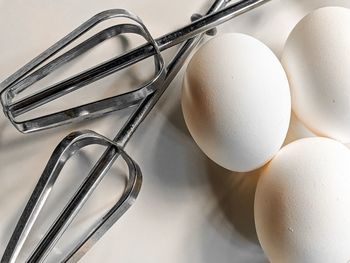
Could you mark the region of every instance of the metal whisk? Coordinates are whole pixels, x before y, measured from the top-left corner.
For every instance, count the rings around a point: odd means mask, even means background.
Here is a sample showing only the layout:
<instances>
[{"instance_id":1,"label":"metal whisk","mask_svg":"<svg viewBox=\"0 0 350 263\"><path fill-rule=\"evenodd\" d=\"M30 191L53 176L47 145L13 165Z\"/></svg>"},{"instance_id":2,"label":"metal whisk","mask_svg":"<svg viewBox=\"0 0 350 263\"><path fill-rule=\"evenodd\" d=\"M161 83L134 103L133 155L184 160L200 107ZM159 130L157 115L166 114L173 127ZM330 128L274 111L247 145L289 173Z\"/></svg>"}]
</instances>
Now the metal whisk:
<instances>
[{"instance_id":1,"label":"metal whisk","mask_svg":"<svg viewBox=\"0 0 350 263\"><path fill-rule=\"evenodd\" d=\"M113 140L89 130L72 133L63 139L54 151L45 168L18 222L0 262L15 262L39 214L47 199L60 172L69 158L82 148L88 145L95 144L103 145L107 148L88 175L77 191L41 240L26 262L43 262L74 218L107 172L120 155L127 164L129 170L127 182L122 196L114 206L101 218L68 254L61 262L77 262L99 238L119 219L132 204L138 195L142 181L140 167L123 149L137 128L154 106L181 68L187 58L200 41L204 33L212 34L215 27L220 24L265 3L270 0L244 0L223 8L231 0L216 0L204 18L197 15L192 17L193 23L171 33L154 40L145 26L139 18L125 10L118 9L105 11L93 17L31 61L3 82L0 87L4 89L1 94L1 100L5 114L16 128L23 133L38 131L71 122L95 117L137 104L137 107ZM140 61L150 56L154 56L155 71L154 78L141 87L133 91L59 112L23 121L17 121L17 117L57 98ZM13 101L17 95L67 62L72 60L108 38L125 33L132 33L140 35L146 40L145 44L129 52L40 91L17 101ZM122 17L132 20L134 24L119 24L103 30L40 68L36 68L74 40L100 22L113 17ZM161 51L186 41L166 68Z\"/></svg>"}]
</instances>

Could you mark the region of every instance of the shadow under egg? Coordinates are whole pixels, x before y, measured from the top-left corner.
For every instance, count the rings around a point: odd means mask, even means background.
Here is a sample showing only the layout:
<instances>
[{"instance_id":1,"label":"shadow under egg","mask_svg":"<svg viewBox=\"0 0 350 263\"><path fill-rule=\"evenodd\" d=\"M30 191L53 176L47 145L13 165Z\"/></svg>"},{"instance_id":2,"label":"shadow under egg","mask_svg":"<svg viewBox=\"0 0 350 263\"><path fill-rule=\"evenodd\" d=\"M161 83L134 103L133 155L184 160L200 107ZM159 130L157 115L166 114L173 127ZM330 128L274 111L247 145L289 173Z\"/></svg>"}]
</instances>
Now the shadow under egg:
<instances>
[{"instance_id":1,"label":"shadow under egg","mask_svg":"<svg viewBox=\"0 0 350 263\"><path fill-rule=\"evenodd\" d=\"M214 195L217 199L218 206L224 215L226 219L233 227L235 231L236 231L249 241L254 243L259 244L255 227L254 216L254 199L258 180L263 168L246 173L229 171L219 166L212 161L208 159L207 165L208 173L208 178ZM227 228L222 230L226 232L230 230L222 224L218 227Z\"/></svg>"}]
</instances>

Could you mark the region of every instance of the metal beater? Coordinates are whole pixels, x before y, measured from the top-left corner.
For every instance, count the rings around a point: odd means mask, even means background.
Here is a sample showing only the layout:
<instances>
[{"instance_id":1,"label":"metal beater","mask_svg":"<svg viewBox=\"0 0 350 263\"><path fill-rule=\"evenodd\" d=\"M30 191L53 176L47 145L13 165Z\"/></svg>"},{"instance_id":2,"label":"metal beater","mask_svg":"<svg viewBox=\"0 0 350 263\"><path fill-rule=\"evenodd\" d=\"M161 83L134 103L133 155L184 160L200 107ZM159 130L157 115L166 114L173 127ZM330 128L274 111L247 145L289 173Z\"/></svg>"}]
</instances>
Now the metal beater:
<instances>
[{"instance_id":1,"label":"metal beater","mask_svg":"<svg viewBox=\"0 0 350 263\"><path fill-rule=\"evenodd\" d=\"M265 3L270 0L244 0L223 8L231 0L216 0L204 18L197 15L192 16L192 23L176 31L172 32L157 39L153 39L145 26L139 18L125 10L117 9L105 11L94 16L20 69L0 84L2 89L1 98L4 112L14 126L23 133L33 132L80 120L93 118L137 104L137 107L113 140L89 130L74 132L63 139L53 152L16 226L0 262L15 262L39 214L47 199L60 172L69 158L82 148L88 145L95 144L103 145L107 148L62 212L43 237L26 262L43 262L74 218L117 158L121 156L126 163L129 171L126 185L122 196L114 206L98 221L61 262L77 262L119 218L123 215L136 199L142 183L142 176L139 166L124 150L127 143L137 128L154 106L181 68L187 58L200 41L204 33L213 34L216 26ZM104 77L140 61L150 56L154 56L155 72L153 79L137 89L133 91L59 112L19 122L16 117ZM108 38L125 33L132 33L140 35L146 40L145 44L127 53L103 63L95 67L24 98L14 102L15 97L36 82L45 77L64 64L72 60ZM36 68L77 38L100 22L115 17L122 17L132 20L133 24L119 24L103 30L40 68ZM162 57L161 51L178 44L186 41L166 68Z\"/></svg>"}]
</instances>

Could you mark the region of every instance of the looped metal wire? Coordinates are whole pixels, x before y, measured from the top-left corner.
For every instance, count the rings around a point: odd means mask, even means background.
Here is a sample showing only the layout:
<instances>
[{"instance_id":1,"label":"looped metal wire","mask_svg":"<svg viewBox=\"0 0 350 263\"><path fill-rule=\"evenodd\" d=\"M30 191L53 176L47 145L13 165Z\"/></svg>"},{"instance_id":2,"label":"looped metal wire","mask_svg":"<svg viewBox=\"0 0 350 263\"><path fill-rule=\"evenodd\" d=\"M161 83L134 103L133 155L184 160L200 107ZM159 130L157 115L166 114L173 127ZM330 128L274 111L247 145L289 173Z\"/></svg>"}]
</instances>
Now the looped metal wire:
<instances>
[{"instance_id":1,"label":"looped metal wire","mask_svg":"<svg viewBox=\"0 0 350 263\"><path fill-rule=\"evenodd\" d=\"M22 133L27 133L55 127L69 123L98 117L105 114L132 106L138 103L149 94L153 92L158 82L164 80L165 68L164 61L157 44L140 18L125 10L121 9L115 9L102 12L94 16L20 69L0 84L0 88L4 88L1 94L1 101L4 112L14 126ZM132 91L97 101L75 107L58 112L22 121L17 120L19 116L80 88L105 76L107 71L102 73L93 75L90 70L89 73L81 72L89 75L89 80L72 81L72 79L68 79L41 90L18 101L14 101L14 98L35 83L48 75L63 65L81 55L102 42L112 37L128 33L132 33L142 36L154 51L154 55L155 73L153 78L148 82L137 88ZM111 18L126 18L133 21L136 24L119 24L108 28L94 35L80 44L33 72L31 72L54 55L95 26L100 23Z\"/></svg>"},{"instance_id":2,"label":"looped metal wire","mask_svg":"<svg viewBox=\"0 0 350 263\"><path fill-rule=\"evenodd\" d=\"M123 158L127 165L129 171L125 188L121 197L115 204L91 229L69 253L63 262L70 261L76 262L127 210L133 203L137 196L140 190L142 182L142 176L141 171L137 163L119 146L113 141L99 134L89 130L73 132L61 141L52 154L21 216L5 251L1 262L15 262L24 243L30 233L35 222L48 198L59 175L62 169L67 162L76 152L89 145L96 144L111 147ZM40 262L49 254L58 238L51 239L51 234L57 230L52 226L42 239L30 257L27 262ZM47 245L49 249L42 250ZM81 208L81 206L76 211L77 214Z\"/></svg>"}]
</instances>

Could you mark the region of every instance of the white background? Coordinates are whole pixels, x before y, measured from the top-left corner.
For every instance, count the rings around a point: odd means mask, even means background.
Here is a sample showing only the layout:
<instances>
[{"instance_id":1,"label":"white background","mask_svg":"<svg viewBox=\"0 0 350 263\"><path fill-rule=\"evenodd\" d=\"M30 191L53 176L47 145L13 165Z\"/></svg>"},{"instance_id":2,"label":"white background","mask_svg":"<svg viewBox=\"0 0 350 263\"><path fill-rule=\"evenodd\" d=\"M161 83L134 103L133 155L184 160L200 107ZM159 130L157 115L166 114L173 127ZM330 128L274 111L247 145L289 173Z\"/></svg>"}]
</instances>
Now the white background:
<instances>
[{"instance_id":1,"label":"white background","mask_svg":"<svg viewBox=\"0 0 350 263\"><path fill-rule=\"evenodd\" d=\"M144 177L142 190L135 204L86 255L80 262L163 262L172 263L247 262L252 263L267 262L258 244L254 227L253 210L254 191L259 173L235 174L219 167L205 157L191 139L183 120L180 104L182 71L125 149L140 164ZM188 23L190 15L196 12L204 13L211 1L197 0L189 1L139 0L63 1L43 0L31 1L0 0L0 77L1 81L29 60L96 13L110 8L126 8L141 17L153 35L157 37ZM0 254L1 256L22 210L51 153L60 140L71 131L84 128L93 129L112 138L132 110L128 109L99 120L29 135L21 135L0 113ZM289 32L301 17L313 9L331 4L350 7L350 1L294 0L272 0L269 4L233 20L220 27L219 32L242 32L255 36L266 44L279 56ZM91 148L69 162L61 177L31 236L25 246L24 256L43 234L45 228L62 207L84 177L98 155L93 154L103 149ZM123 168L115 167L107 177L72 226L70 230L54 250L49 260L54 263L76 237L77 232L82 231L113 204L123 185ZM83 100L96 89L106 95L123 85L125 89L133 83L130 77L110 78L73 97L69 97L60 103L64 106L66 102ZM118 43L111 41L90 55L90 61L82 60L72 68L78 69L91 64L91 56L107 57L119 50ZM311 135L293 118L287 142L303 136ZM137 67L135 74L143 74L144 67ZM167 57L175 51L169 51Z\"/></svg>"}]
</instances>

